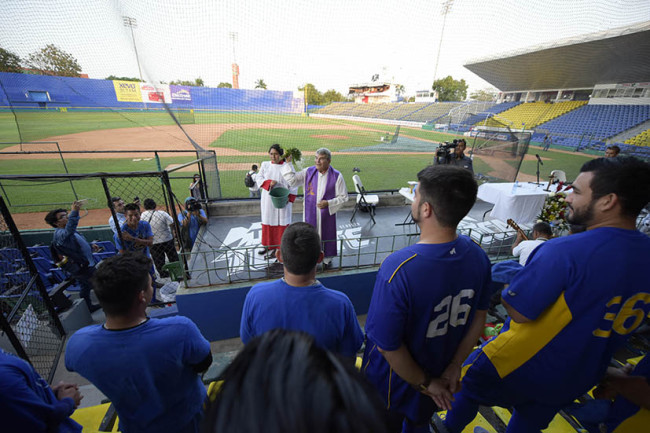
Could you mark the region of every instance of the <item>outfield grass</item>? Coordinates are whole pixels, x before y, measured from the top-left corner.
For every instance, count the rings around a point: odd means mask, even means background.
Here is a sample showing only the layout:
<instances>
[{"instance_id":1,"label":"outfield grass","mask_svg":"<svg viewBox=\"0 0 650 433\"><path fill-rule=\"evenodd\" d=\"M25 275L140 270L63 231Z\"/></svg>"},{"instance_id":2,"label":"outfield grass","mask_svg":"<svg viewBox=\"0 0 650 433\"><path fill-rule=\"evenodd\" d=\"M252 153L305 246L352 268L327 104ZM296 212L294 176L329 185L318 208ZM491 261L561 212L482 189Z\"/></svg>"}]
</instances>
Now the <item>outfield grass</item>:
<instances>
[{"instance_id":1,"label":"outfield grass","mask_svg":"<svg viewBox=\"0 0 650 433\"><path fill-rule=\"evenodd\" d=\"M320 147L327 147L334 152L333 166L343 173L349 191L353 190L352 175L354 166L361 169L361 177L368 190L395 190L415 179L417 172L432 162L434 155L397 154L371 155L361 151L354 155L342 155L335 152L376 145L386 133L393 134L396 127L391 125L308 118L294 115L281 115L254 113L214 113L196 112L195 117L196 124L272 123L276 124L339 125L361 126L372 130L366 131L351 129L334 130L312 129L265 129L231 130L224 133L210 145L248 152L260 152L260 156L219 156L221 186L223 198L248 197L248 191L243 182L246 170L225 170L223 164L236 163L248 166L268 159L266 153L270 144L277 142L286 147L298 147L303 151L305 167L311 165L313 152ZM71 112L40 111L36 112L17 112L23 140L38 140L51 136L85 131L144 126L171 125L173 120L164 112ZM49 203L40 207L13 207L13 212L29 212L51 208L50 203L68 203L74 199L70 182L36 183L2 181L2 185L12 204ZM131 158L101 159L66 159L69 173L152 171L158 170L155 159L135 161ZM576 177L582 164L591 157L582 154L551 151L543 152L538 148L531 148L528 153L532 155L538 153L546 159L539 178L546 180L550 171L554 169L564 170L571 181ZM50 174L65 173L60 159L45 160L0 160L0 174ZM157 183L150 180L113 180L110 187L129 200L136 195L144 198L148 195L157 200L162 200L162 190ZM80 198L89 198L88 208L105 208L105 196L100 180L74 181L74 188ZM433 141L451 141L459 135L402 127L400 134ZM17 141L14 114L3 112L0 116L0 141ZM192 176L189 172L172 173L172 186L180 201L186 196L189 179L177 179ZM161 167L188 162L194 157L161 157ZM536 162L532 160L522 162L521 173L535 176ZM477 156L474 161L475 173L487 173L491 169ZM321 138L317 135L344 136L345 139Z\"/></svg>"},{"instance_id":2,"label":"outfield grass","mask_svg":"<svg viewBox=\"0 0 650 433\"><path fill-rule=\"evenodd\" d=\"M22 142L41 140L48 137L90 131L123 128L169 125L175 124L172 118L167 112L119 111L84 112L76 111L61 112L50 110L37 110L32 111L0 112L0 144L0 148L7 147L1 144L5 142L18 142L22 136ZM256 113L200 112L196 111L194 116L196 124L224 123L228 124L245 123L287 123L310 124L324 124L323 120L295 115L291 115Z\"/></svg>"}]
</instances>

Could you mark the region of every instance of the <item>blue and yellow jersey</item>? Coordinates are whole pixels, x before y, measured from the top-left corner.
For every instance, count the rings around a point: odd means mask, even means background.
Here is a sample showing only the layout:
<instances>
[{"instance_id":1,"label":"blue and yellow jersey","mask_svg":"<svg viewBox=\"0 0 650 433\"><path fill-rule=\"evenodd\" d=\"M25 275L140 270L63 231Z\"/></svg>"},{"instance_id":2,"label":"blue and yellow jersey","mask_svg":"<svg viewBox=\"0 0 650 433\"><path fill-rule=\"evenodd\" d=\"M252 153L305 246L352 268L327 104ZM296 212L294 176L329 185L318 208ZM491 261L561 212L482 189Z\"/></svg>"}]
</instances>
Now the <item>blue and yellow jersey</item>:
<instances>
[{"instance_id":1,"label":"blue and yellow jersey","mask_svg":"<svg viewBox=\"0 0 650 433\"><path fill-rule=\"evenodd\" d=\"M650 410L642 408L631 402L622 396L618 396L615 400L609 412L608 417L605 422L608 432L621 433L636 433L646 431L650 426ZM650 382L650 356L646 355L637 365L630 375L637 376L643 376Z\"/></svg>"},{"instance_id":2,"label":"blue and yellow jersey","mask_svg":"<svg viewBox=\"0 0 650 433\"><path fill-rule=\"evenodd\" d=\"M506 379L535 394L537 399L551 399L556 402L567 401L585 392L602 377L614 352L641 323L650 310L650 287L648 275L650 268L650 238L637 231L612 228L599 228L583 233L549 241L533 253L527 265L502 293L503 299L516 310L532 321L525 323L508 322L501 334L482 348L500 379Z\"/></svg>"},{"instance_id":3,"label":"blue and yellow jersey","mask_svg":"<svg viewBox=\"0 0 650 433\"><path fill-rule=\"evenodd\" d=\"M489 302L490 264L485 253L466 236L460 236L455 241L443 244L417 244L393 253L383 263L378 273L366 323L367 341L362 370L381 392L388 408L406 414L413 422L430 417L434 407L433 402L429 397L420 398L420 394L399 378L390 368L378 348L389 351L398 350L403 343L418 364L434 377L438 377L448 365L472 320L476 310L487 310Z\"/></svg>"}]
</instances>

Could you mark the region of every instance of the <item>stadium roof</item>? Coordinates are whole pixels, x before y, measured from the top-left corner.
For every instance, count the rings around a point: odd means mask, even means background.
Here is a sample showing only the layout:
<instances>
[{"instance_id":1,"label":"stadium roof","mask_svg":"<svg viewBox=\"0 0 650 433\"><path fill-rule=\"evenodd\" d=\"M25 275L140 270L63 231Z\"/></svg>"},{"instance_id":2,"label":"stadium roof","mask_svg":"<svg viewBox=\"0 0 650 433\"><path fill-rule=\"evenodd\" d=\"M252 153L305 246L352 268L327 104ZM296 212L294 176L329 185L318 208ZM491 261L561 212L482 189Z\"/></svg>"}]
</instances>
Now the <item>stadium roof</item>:
<instances>
[{"instance_id":1,"label":"stadium roof","mask_svg":"<svg viewBox=\"0 0 650 433\"><path fill-rule=\"evenodd\" d=\"M471 61L464 66L502 91L590 88L597 84L645 82L650 80L650 20L634 25L560 40L515 51Z\"/></svg>"}]
</instances>

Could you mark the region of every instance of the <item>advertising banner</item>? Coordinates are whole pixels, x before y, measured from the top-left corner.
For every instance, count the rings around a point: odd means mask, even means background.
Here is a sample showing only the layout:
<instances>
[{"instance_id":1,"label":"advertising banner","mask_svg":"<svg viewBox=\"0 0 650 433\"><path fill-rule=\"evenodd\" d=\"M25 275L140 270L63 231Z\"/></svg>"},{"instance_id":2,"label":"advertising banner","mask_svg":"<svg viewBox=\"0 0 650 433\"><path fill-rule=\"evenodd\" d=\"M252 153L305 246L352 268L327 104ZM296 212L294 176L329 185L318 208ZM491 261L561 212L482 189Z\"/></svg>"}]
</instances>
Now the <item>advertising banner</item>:
<instances>
[{"instance_id":1,"label":"advertising banner","mask_svg":"<svg viewBox=\"0 0 650 433\"><path fill-rule=\"evenodd\" d=\"M113 82L116 95L117 101L126 102L142 102L142 98L141 94L140 85L141 83L129 81L122 81L114 80Z\"/></svg>"},{"instance_id":2,"label":"advertising banner","mask_svg":"<svg viewBox=\"0 0 650 433\"><path fill-rule=\"evenodd\" d=\"M171 99L173 103L177 103L186 104L190 103L192 101L191 97L190 88L189 86L174 85L170 85Z\"/></svg>"},{"instance_id":3,"label":"advertising banner","mask_svg":"<svg viewBox=\"0 0 650 433\"><path fill-rule=\"evenodd\" d=\"M139 102L150 103L165 103L172 104L172 98L170 93L170 89L168 85L156 85L148 83L140 83L141 101Z\"/></svg>"}]
</instances>

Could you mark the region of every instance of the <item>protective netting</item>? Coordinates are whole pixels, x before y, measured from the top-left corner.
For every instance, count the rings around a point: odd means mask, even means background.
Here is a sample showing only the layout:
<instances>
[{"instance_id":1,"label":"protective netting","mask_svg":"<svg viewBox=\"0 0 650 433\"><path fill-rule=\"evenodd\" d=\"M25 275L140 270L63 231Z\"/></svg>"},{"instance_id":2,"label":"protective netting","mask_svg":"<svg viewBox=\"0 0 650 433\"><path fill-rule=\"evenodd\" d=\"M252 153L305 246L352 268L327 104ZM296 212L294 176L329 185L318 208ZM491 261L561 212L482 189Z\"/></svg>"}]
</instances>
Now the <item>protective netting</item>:
<instances>
[{"instance_id":1,"label":"protective netting","mask_svg":"<svg viewBox=\"0 0 650 433\"><path fill-rule=\"evenodd\" d=\"M272 143L301 148L308 166L316 149L326 147L334 152L333 164L344 176L351 193L354 170L362 171L368 191L396 191L432 160L437 144L462 137L472 142L478 131L500 133L500 125L532 135L531 146L544 147L546 134L552 138L550 162L573 178L585 156L567 157L555 150L599 154L610 144L619 143L624 153L641 156L649 155L650 89L643 43L628 44L636 51L613 52L589 41L648 35L644 22L650 20L650 3L638 0L617 3L587 0L545 3L504 0L482 4L464 1L369 2L237 2L125 0L56 1L10 0L2 3L0 48L18 56L16 69L4 66L0 75L0 151L21 154L0 154L0 174L76 173L156 170L203 158L179 184L189 182L196 171L202 175L206 199L249 197L243 179L253 164L260 165ZM536 176L532 149L520 165L496 154L474 153L481 174L504 180L518 175L502 168L517 166L524 177ZM470 86L464 95L447 99L441 89L438 103L414 96L432 93L432 81L449 76ZM4 196L11 205L30 205L31 197L45 194L47 187L33 194L2 182ZM64 198L49 194L41 203L67 202L80 195L71 182ZM547 71L531 53L541 44L545 44ZM551 55L552 49L575 45L578 56ZM597 58L605 65L585 73L579 67ZM577 77L588 76L593 84L568 87ZM609 122L585 123L592 111ZM617 109L593 108L595 98L604 103ZM12 208L12 212L32 212L43 208ZM628 65L625 71L609 67L618 63ZM65 154L91 151L111 152L98 154ZM538 86L550 80L557 89ZM486 67L469 59L485 58ZM59 153L25 154L45 150ZM345 99L353 87L355 98ZM186 155L163 152L186 151Z\"/></svg>"},{"instance_id":2,"label":"protective netting","mask_svg":"<svg viewBox=\"0 0 650 433\"><path fill-rule=\"evenodd\" d=\"M15 225L2 198L0 199L0 347L28 359L38 372L45 378L52 378L64 341L63 329L53 310L46 289L53 289L55 279L49 266L41 269L39 261L44 260L40 254L39 247L32 247L29 251L21 241L17 230L11 229Z\"/></svg>"}]
</instances>

